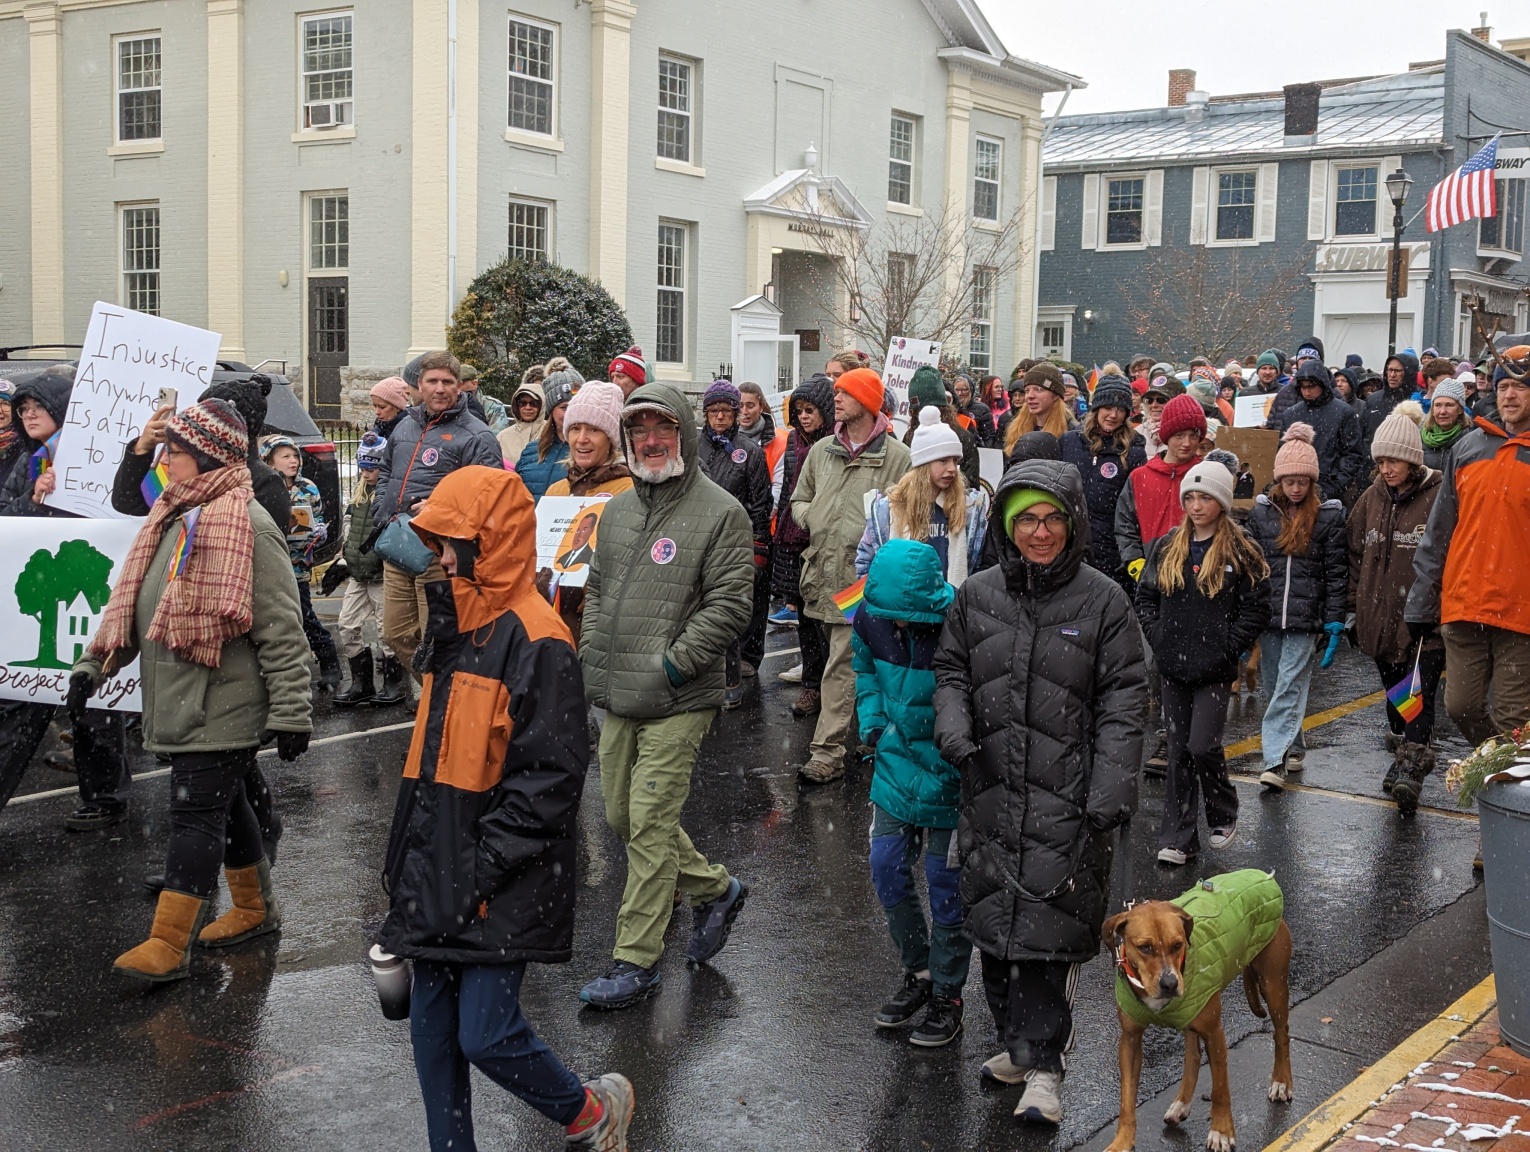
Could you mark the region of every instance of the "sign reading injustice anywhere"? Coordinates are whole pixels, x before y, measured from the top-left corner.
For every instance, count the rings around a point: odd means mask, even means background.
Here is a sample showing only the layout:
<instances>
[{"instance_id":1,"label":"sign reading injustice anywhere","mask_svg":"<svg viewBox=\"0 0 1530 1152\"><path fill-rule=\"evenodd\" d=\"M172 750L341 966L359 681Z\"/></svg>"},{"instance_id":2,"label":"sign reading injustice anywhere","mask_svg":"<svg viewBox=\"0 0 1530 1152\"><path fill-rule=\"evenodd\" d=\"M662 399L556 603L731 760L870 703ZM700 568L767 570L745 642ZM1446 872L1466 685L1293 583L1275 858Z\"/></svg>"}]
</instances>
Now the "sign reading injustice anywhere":
<instances>
[{"instance_id":1,"label":"sign reading injustice anywhere","mask_svg":"<svg viewBox=\"0 0 1530 1152\"><path fill-rule=\"evenodd\" d=\"M222 337L216 333L97 301L92 312L52 467L57 471L55 488L46 503L85 517L121 518L110 504L111 485L126 441L137 438L153 413L161 388L175 389L182 407L193 401L211 382Z\"/></svg>"}]
</instances>

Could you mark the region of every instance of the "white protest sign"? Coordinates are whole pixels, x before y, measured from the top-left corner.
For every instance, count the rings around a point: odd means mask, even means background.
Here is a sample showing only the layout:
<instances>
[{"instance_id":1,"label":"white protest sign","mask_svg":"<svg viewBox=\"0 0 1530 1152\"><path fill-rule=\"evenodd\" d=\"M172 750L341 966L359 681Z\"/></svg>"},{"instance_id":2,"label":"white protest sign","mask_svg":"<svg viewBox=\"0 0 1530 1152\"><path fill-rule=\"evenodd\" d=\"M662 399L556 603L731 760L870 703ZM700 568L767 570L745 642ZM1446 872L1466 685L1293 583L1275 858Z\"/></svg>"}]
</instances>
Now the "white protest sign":
<instances>
[{"instance_id":1,"label":"white protest sign","mask_svg":"<svg viewBox=\"0 0 1530 1152\"><path fill-rule=\"evenodd\" d=\"M58 705L66 699L71 668L93 638L104 614L109 595L142 521L135 519L96 520L65 518L24 517L0 519L0 600L13 624L0 631L0 698ZM90 706L125 711L141 711L138 660L104 680Z\"/></svg>"},{"instance_id":2,"label":"white protest sign","mask_svg":"<svg viewBox=\"0 0 1530 1152\"><path fill-rule=\"evenodd\" d=\"M1268 394L1238 395L1234 401L1234 428L1263 428L1266 422L1269 410L1275 398L1275 393Z\"/></svg>"},{"instance_id":3,"label":"white protest sign","mask_svg":"<svg viewBox=\"0 0 1530 1152\"><path fill-rule=\"evenodd\" d=\"M1003 476L1005 459L1003 451L997 448L978 448L980 478L990 494L994 492Z\"/></svg>"},{"instance_id":4,"label":"white protest sign","mask_svg":"<svg viewBox=\"0 0 1530 1152\"><path fill-rule=\"evenodd\" d=\"M137 438L155 409L162 388L177 392L177 407L186 407L211 383L222 337L212 332L97 301L93 309L53 463L56 484L47 504L87 517L119 518L110 501L113 480L126 441Z\"/></svg>"},{"instance_id":5,"label":"white protest sign","mask_svg":"<svg viewBox=\"0 0 1530 1152\"><path fill-rule=\"evenodd\" d=\"M550 569L553 573L553 587L582 587L587 581L597 542L598 523L609 496L602 494L583 497L544 497L536 504L538 569Z\"/></svg>"},{"instance_id":6,"label":"white protest sign","mask_svg":"<svg viewBox=\"0 0 1530 1152\"><path fill-rule=\"evenodd\" d=\"M908 407L908 386L916 370L923 365L938 368L941 345L937 342L900 337L896 337L890 343L884 363L882 374L883 388L895 395L896 399L892 420L900 436L907 430L909 424Z\"/></svg>"}]
</instances>

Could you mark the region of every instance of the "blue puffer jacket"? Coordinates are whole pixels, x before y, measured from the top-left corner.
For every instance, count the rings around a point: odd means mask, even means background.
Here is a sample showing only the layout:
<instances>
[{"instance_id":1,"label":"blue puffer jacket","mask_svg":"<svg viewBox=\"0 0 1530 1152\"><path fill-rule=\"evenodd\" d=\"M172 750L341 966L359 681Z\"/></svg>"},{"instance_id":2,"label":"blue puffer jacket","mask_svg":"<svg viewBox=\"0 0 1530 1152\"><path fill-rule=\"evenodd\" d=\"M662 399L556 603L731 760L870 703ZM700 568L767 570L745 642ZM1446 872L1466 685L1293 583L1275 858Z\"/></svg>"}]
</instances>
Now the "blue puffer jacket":
<instances>
[{"instance_id":1,"label":"blue puffer jacket","mask_svg":"<svg viewBox=\"0 0 1530 1152\"><path fill-rule=\"evenodd\" d=\"M867 576L864 599L852 626L852 651L861 739L875 745L874 775L869 798L900 822L923 828L954 829L959 819L960 777L941 757L934 743L934 656L945 613L956 593L945 581L935 549L922 541L890 540L878 550Z\"/></svg>"},{"instance_id":2,"label":"blue puffer jacket","mask_svg":"<svg viewBox=\"0 0 1530 1152\"><path fill-rule=\"evenodd\" d=\"M529 443L523 451L514 469L522 479L534 500L540 500L550 486L560 480L566 478L569 447L566 441L559 439L544 459L538 459L539 446L536 441Z\"/></svg>"}]
</instances>

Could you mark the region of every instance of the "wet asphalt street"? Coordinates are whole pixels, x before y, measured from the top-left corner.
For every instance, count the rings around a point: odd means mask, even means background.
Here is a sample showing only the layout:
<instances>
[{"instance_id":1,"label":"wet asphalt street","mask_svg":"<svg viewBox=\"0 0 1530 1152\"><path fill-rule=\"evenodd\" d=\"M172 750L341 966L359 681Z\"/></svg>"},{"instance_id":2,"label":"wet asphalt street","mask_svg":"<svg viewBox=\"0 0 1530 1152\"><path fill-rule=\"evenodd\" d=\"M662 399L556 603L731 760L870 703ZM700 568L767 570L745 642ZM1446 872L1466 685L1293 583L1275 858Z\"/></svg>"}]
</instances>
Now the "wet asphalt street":
<instances>
[{"instance_id":1,"label":"wet asphalt street","mask_svg":"<svg viewBox=\"0 0 1530 1152\"><path fill-rule=\"evenodd\" d=\"M382 1019L362 956L386 908L377 877L409 729L403 709L337 713L321 705L314 748L294 766L267 759L287 827L275 876L285 929L222 955L198 954L190 980L148 991L112 977L111 959L146 936L153 909L139 878L162 855L167 829L167 777L150 775L133 786L130 821L106 833L75 835L60 826L71 796L20 798L0 814L0 1149L416 1149L426 1144L406 1025ZM1119 1106L1111 966L1102 955L1084 969L1062 1127L1019 1126L1010 1115L1020 1090L985 1091L976 1071L998 1048L974 961L964 1035L946 1050L919 1051L870 1023L900 972L866 868L869 770L808 792L794 781L812 729L786 712L796 690L775 677L796 659L791 631L772 634L772 649L743 709L720 717L703 749L684 822L697 846L754 887L730 944L708 968L688 972L682 954L690 913L676 914L659 997L619 1014L581 1011L576 990L606 966L625 868L621 846L603 824L597 773L592 770L581 815L585 852L574 962L530 969L523 1004L536 1029L579 1073L622 1070L637 1086L633 1149L1103 1149ZM1255 865L1276 872L1297 949L1291 969L1296 1103L1267 1104L1270 1034L1234 990L1225 999L1239 1148L1257 1150L1488 972L1482 893L1470 867L1478 831L1432 776L1418 817L1403 821L1378 790L1386 765L1380 700L1343 712L1379 690L1372 665L1346 646L1333 670L1315 673L1304 790L1266 798L1251 780L1239 781L1242 814L1235 844L1196 865L1170 871L1152 859L1163 786L1151 780L1117 860L1116 891L1145 899L1175 896L1201 875ZM1199 1150L1206 1136L1209 1084L1182 1132L1157 1123L1179 1077L1179 1037L1154 1031L1147 1045L1138 1149ZM474 1080L480 1148L560 1149L560 1131L486 1080ZM1234 699L1227 739L1234 752L1259 730L1261 698ZM21 788L34 794L71 783L38 762ZM1443 751L1460 756L1465 745L1447 729ZM1257 771L1257 754L1235 760L1234 771ZM140 753L136 773L161 767Z\"/></svg>"}]
</instances>

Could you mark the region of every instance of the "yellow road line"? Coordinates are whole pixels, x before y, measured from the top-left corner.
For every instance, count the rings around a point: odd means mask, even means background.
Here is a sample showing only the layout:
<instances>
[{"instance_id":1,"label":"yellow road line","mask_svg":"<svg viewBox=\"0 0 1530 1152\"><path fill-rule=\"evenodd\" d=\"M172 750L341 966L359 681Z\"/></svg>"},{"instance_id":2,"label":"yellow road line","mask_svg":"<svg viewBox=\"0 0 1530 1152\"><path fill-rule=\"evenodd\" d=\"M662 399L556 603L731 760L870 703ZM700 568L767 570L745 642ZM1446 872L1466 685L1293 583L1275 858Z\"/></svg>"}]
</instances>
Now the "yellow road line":
<instances>
[{"instance_id":1,"label":"yellow road line","mask_svg":"<svg viewBox=\"0 0 1530 1152\"><path fill-rule=\"evenodd\" d=\"M1386 693L1379 691L1309 716L1303 722L1303 730L1308 731L1333 722L1383 701ZM1262 740L1256 735L1226 746L1223 751L1227 759L1232 760L1260 749Z\"/></svg>"},{"instance_id":2,"label":"yellow road line","mask_svg":"<svg viewBox=\"0 0 1530 1152\"><path fill-rule=\"evenodd\" d=\"M1297 1123L1266 1148L1264 1152L1317 1152L1341 1136L1345 1125L1350 1124L1376 1104L1395 1085L1405 1082L1411 1071L1432 1058L1486 1015L1496 1005L1496 988L1491 974L1440 1014Z\"/></svg>"}]
</instances>

